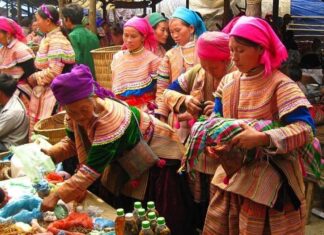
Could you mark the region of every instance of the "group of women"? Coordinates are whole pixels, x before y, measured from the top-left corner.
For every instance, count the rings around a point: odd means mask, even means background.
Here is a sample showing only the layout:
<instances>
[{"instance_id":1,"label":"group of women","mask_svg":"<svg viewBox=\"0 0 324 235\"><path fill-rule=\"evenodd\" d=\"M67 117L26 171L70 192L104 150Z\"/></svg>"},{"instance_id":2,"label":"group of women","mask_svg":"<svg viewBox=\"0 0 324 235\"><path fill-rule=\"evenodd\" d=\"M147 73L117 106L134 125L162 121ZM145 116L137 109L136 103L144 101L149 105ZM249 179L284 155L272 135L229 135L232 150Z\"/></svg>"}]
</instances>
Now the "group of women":
<instances>
[{"instance_id":1,"label":"group of women","mask_svg":"<svg viewBox=\"0 0 324 235\"><path fill-rule=\"evenodd\" d=\"M197 13L183 7L177 8L169 20L156 12L146 18L133 17L124 26L123 49L115 54L112 63L112 92L105 90L94 81L89 68L83 65L68 66L74 63L74 52L69 42L63 35L58 25L58 14L49 6L43 5L36 13L37 22L41 31L45 33L35 60L35 67L40 71L28 73L22 64L33 59L34 55L24 44L24 38L18 34L19 30L10 30L14 23L6 18L0 18L6 24L0 24L0 54L7 53L10 44L20 46L22 55L10 55L13 60L7 63L1 63L0 72L9 72L31 87L30 93L22 91L30 97L30 106L31 127L37 120L49 116L58 108L65 108L67 137L51 148L44 150L57 163L77 155L80 165L76 173L54 192L43 200L42 210L52 210L60 198L66 202L83 199L88 187L96 186L96 193L114 206L131 210L134 200L146 201L154 199L158 211L165 216L173 234L194 234L195 227L203 228L203 234L303 234L305 222L305 203L302 162L292 151L312 141L314 137L314 124L308 110L311 106L296 84L277 69L288 58L285 48L269 25L262 19L243 16L235 19L221 32L207 32L203 21ZM229 148L255 149L253 161L242 165L232 177L226 180L226 175L218 156L226 156L227 152L214 146L209 147L200 155L194 168L195 176L177 173L185 151L184 145L191 128L201 115L212 116L216 114L226 118L268 120L279 121L284 127L260 132L244 124L243 131L230 140ZM139 177L132 177L132 172L123 161L131 153L135 156L151 156L136 167L143 169ZM165 53L163 47L169 32L177 45ZM158 157L153 162L148 159Z\"/></svg>"}]
</instances>

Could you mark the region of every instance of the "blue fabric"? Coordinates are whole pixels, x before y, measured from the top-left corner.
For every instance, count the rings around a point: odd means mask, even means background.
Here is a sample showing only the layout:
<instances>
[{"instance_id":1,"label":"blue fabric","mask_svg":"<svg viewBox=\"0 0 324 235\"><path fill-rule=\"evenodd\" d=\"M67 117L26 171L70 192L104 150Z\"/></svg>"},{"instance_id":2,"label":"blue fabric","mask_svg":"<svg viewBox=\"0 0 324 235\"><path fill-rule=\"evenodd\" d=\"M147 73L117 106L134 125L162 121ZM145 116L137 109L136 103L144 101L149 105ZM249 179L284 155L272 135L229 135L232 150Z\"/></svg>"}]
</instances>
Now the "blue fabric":
<instances>
[{"instance_id":1,"label":"blue fabric","mask_svg":"<svg viewBox=\"0 0 324 235\"><path fill-rule=\"evenodd\" d=\"M156 80L153 80L151 84L150 84L146 87L140 89L132 90L128 90L118 95L125 97L132 96L140 96L148 92L154 91L156 83Z\"/></svg>"},{"instance_id":2,"label":"blue fabric","mask_svg":"<svg viewBox=\"0 0 324 235\"><path fill-rule=\"evenodd\" d=\"M195 35L198 37L203 33L207 31L206 27L203 21L196 12L195 12L184 7L177 7L172 16L172 18L178 18L184 21L189 24L194 26L195 31Z\"/></svg>"},{"instance_id":3,"label":"blue fabric","mask_svg":"<svg viewBox=\"0 0 324 235\"><path fill-rule=\"evenodd\" d=\"M32 219L40 219L42 214L40 210L41 202L42 202L40 198L35 196L26 195L16 200L12 201L11 201L3 207L0 211L0 222L3 221L11 220L12 219L17 222L30 223Z\"/></svg>"},{"instance_id":4,"label":"blue fabric","mask_svg":"<svg viewBox=\"0 0 324 235\"><path fill-rule=\"evenodd\" d=\"M168 89L176 91L180 93L186 94L184 93L186 93L181 87L178 81L178 79L177 79L171 83L168 87Z\"/></svg>"},{"instance_id":5,"label":"blue fabric","mask_svg":"<svg viewBox=\"0 0 324 235\"><path fill-rule=\"evenodd\" d=\"M284 125L287 125L298 121L302 121L306 123L311 126L314 134L315 134L315 130L316 130L314 121L310 114L308 109L305 107L299 107L290 113L284 116L281 121L282 121Z\"/></svg>"},{"instance_id":6,"label":"blue fabric","mask_svg":"<svg viewBox=\"0 0 324 235\"><path fill-rule=\"evenodd\" d=\"M218 97L216 97L214 101L214 113L217 113L221 115L222 116L223 116L223 112L222 103L221 99Z\"/></svg>"},{"instance_id":7,"label":"blue fabric","mask_svg":"<svg viewBox=\"0 0 324 235\"><path fill-rule=\"evenodd\" d=\"M95 218L93 222L94 222L94 228L98 230L103 230L104 228L111 227L113 228L115 225L114 221L99 217L97 218Z\"/></svg>"}]
</instances>

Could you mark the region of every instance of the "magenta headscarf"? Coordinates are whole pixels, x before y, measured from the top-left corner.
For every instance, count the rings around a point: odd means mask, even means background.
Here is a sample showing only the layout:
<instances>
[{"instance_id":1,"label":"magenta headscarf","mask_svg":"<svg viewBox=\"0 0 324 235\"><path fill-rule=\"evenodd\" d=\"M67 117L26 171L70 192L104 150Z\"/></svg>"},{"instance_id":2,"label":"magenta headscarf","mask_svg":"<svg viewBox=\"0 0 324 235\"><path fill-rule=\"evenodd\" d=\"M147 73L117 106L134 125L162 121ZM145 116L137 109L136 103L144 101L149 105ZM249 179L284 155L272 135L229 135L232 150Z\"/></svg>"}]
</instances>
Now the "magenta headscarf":
<instances>
[{"instance_id":1,"label":"magenta headscarf","mask_svg":"<svg viewBox=\"0 0 324 235\"><path fill-rule=\"evenodd\" d=\"M157 40L155 37L154 31L152 27L146 18L142 18L135 16L130 19L124 24L124 28L127 27L133 27L138 31L144 36L144 47L149 50L153 52L153 53L156 52L158 44ZM127 48L124 43L123 48L123 49L127 49Z\"/></svg>"},{"instance_id":2,"label":"magenta headscarf","mask_svg":"<svg viewBox=\"0 0 324 235\"><path fill-rule=\"evenodd\" d=\"M113 93L105 89L98 84L93 78L90 71L89 67L85 65L81 64L80 65L76 65L72 68L71 72L62 74L56 77L52 82L50 86L57 101L62 105L70 104L77 101L82 99L87 98L94 94L101 98L110 97L114 97Z\"/></svg>"},{"instance_id":3,"label":"magenta headscarf","mask_svg":"<svg viewBox=\"0 0 324 235\"><path fill-rule=\"evenodd\" d=\"M224 28L223 32L227 33L226 32L230 30L229 36L238 36L247 39L260 45L264 48L264 52L261 58L260 63L265 65L265 76L267 76L275 69L279 68L282 62L286 60L288 56L287 51L285 47L275 33L269 24L265 20L258 18L245 16L241 16L243 17L233 19L229 24L229 25Z\"/></svg>"},{"instance_id":4,"label":"magenta headscarf","mask_svg":"<svg viewBox=\"0 0 324 235\"><path fill-rule=\"evenodd\" d=\"M1 16L0 17L0 30L2 30L13 35L16 39L22 42L26 43L27 41L24 35L22 28L14 21L8 18Z\"/></svg>"},{"instance_id":5,"label":"magenta headscarf","mask_svg":"<svg viewBox=\"0 0 324 235\"><path fill-rule=\"evenodd\" d=\"M216 60L220 60L222 61L226 60L230 60L229 39L229 38L228 34L222 32L218 32L214 31L215 32L206 32L204 33L198 38L197 43L197 53L200 59Z\"/></svg>"}]
</instances>

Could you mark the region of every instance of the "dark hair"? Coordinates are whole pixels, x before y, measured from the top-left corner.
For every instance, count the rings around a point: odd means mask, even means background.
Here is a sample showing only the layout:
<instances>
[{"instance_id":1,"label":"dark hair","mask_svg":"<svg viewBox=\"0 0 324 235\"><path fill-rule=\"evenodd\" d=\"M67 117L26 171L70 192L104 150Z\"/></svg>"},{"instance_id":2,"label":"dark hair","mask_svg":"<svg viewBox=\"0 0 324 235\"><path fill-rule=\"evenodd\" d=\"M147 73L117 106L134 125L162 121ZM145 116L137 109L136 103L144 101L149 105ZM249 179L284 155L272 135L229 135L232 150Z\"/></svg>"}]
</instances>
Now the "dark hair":
<instances>
[{"instance_id":1,"label":"dark hair","mask_svg":"<svg viewBox=\"0 0 324 235\"><path fill-rule=\"evenodd\" d=\"M71 23L75 25L80 24L82 24L82 20L84 15L83 10L83 9L80 5L75 3L72 3L67 5L62 8L62 16L63 14L64 18L68 18L71 22Z\"/></svg>"},{"instance_id":2,"label":"dark hair","mask_svg":"<svg viewBox=\"0 0 324 235\"><path fill-rule=\"evenodd\" d=\"M163 22L167 22L167 20L162 20L164 21L161 21L153 26L151 27L155 30L156 30L159 24Z\"/></svg>"},{"instance_id":3,"label":"dark hair","mask_svg":"<svg viewBox=\"0 0 324 235\"><path fill-rule=\"evenodd\" d=\"M37 11L37 13L41 18L46 19L50 19L52 23L57 24L58 24L59 20L59 13L56 7L52 5L45 5L50 14L52 18L49 17L42 9L42 7L39 7Z\"/></svg>"},{"instance_id":4,"label":"dark hair","mask_svg":"<svg viewBox=\"0 0 324 235\"><path fill-rule=\"evenodd\" d=\"M292 80L296 82L301 80L302 78L302 71L300 67L296 64L290 64L292 65L288 65L287 68L286 75L292 79Z\"/></svg>"},{"instance_id":5,"label":"dark hair","mask_svg":"<svg viewBox=\"0 0 324 235\"><path fill-rule=\"evenodd\" d=\"M258 48L262 47L261 45L250 40L242 37L237 36L233 36L236 42L237 42L245 46L253 47Z\"/></svg>"},{"instance_id":6,"label":"dark hair","mask_svg":"<svg viewBox=\"0 0 324 235\"><path fill-rule=\"evenodd\" d=\"M6 74L1 73L0 76L0 91L4 93L7 97L11 97L14 93L17 87L17 83L18 81L11 76Z\"/></svg>"},{"instance_id":7,"label":"dark hair","mask_svg":"<svg viewBox=\"0 0 324 235\"><path fill-rule=\"evenodd\" d=\"M116 35L120 35L123 34L123 30L122 26L118 23L114 24L113 24L111 28L111 30L112 34Z\"/></svg>"}]
</instances>

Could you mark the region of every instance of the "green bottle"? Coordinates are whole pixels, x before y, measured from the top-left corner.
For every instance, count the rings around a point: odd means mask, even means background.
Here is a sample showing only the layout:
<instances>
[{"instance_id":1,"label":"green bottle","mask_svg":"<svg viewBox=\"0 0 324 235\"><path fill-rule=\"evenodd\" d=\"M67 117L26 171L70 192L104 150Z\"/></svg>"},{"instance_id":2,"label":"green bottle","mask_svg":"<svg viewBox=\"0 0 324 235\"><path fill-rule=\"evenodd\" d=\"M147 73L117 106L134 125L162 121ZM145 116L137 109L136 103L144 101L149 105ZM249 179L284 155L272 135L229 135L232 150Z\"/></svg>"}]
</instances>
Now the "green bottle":
<instances>
[{"instance_id":1,"label":"green bottle","mask_svg":"<svg viewBox=\"0 0 324 235\"><path fill-rule=\"evenodd\" d=\"M140 227L141 229L142 223L143 221L147 220L146 213L145 209L144 208L140 208L139 210L138 208L138 217L136 221L139 229Z\"/></svg>"},{"instance_id":2,"label":"green bottle","mask_svg":"<svg viewBox=\"0 0 324 235\"><path fill-rule=\"evenodd\" d=\"M147 214L151 212L154 212L156 215L156 217L159 217L159 214L155 207L155 203L153 201L149 201L148 203L147 201Z\"/></svg>"},{"instance_id":3,"label":"green bottle","mask_svg":"<svg viewBox=\"0 0 324 235\"><path fill-rule=\"evenodd\" d=\"M133 215L136 221L138 219L139 215L138 216L138 211L141 207L142 209L142 203L138 201L134 203L134 206Z\"/></svg>"},{"instance_id":4,"label":"green bottle","mask_svg":"<svg viewBox=\"0 0 324 235\"><path fill-rule=\"evenodd\" d=\"M155 212L149 212L148 215L148 220L149 220L152 231L155 233L156 227L157 227L156 216Z\"/></svg>"},{"instance_id":5,"label":"green bottle","mask_svg":"<svg viewBox=\"0 0 324 235\"><path fill-rule=\"evenodd\" d=\"M152 230L150 226L150 222L145 220L145 221L142 222L142 228L139 234L140 235L153 235L155 234Z\"/></svg>"},{"instance_id":6,"label":"green bottle","mask_svg":"<svg viewBox=\"0 0 324 235\"><path fill-rule=\"evenodd\" d=\"M165 218L163 217L159 217L157 220L157 226L155 234L158 235L170 235L171 233L170 229L167 226L165 222Z\"/></svg>"},{"instance_id":7,"label":"green bottle","mask_svg":"<svg viewBox=\"0 0 324 235\"><path fill-rule=\"evenodd\" d=\"M115 231L116 235L123 235L124 233L125 222L125 218L124 209L120 208L116 210L117 212L117 216L115 220Z\"/></svg>"}]
</instances>

